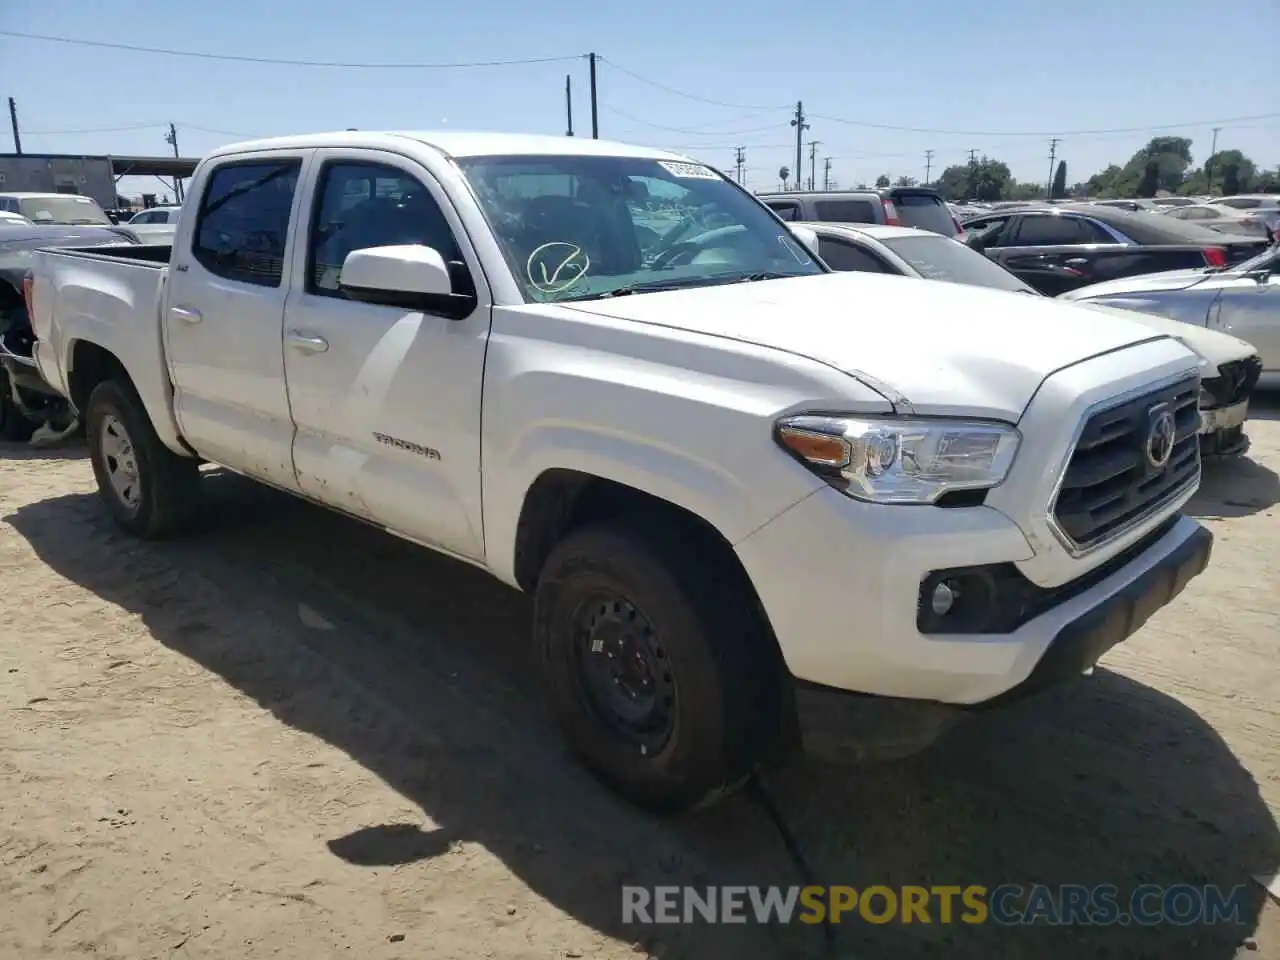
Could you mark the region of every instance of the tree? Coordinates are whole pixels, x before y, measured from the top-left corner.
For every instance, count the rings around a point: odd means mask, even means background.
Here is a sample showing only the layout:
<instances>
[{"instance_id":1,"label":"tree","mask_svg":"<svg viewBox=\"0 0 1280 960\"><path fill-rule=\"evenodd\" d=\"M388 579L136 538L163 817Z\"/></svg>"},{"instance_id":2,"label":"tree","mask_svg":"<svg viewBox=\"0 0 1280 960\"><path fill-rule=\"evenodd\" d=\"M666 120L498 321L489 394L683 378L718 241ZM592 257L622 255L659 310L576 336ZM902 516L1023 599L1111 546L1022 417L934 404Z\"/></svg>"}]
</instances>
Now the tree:
<instances>
[{"instance_id":1,"label":"tree","mask_svg":"<svg viewBox=\"0 0 1280 960\"><path fill-rule=\"evenodd\" d=\"M1064 198L1067 194L1066 182L1067 180L1067 169L1065 161L1059 161L1053 178L1050 195L1051 198Z\"/></svg>"},{"instance_id":2,"label":"tree","mask_svg":"<svg viewBox=\"0 0 1280 960\"><path fill-rule=\"evenodd\" d=\"M1117 186L1123 169L1115 164L1110 164L1107 168L1092 176L1085 182L1084 187L1085 194L1092 198L1101 198L1117 196Z\"/></svg>"},{"instance_id":3,"label":"tree","mask_svg":"<svg viewBox=\"0 0 1280 960\"><path fill-rule=\"evenodd\" d=\"M895 180L893 185L897 187L911 187L916 186L917 182L915 178L905 175L899 177Z\"/></svg>"},{"instance_id":4,"label":"tree","mask_svg":"<svg viewBox=\"0 0 1280 960\"><path fill-rule=\"evenodd\" d=\"M874 185L878 188L888 188L891 184L891 180L887 174L881 174L876 180Z\"/></svg>"},{"instance_id":5,"label":"tree","mask_svg":"<svg viewBox=\"0 0 1280 960\"><path fill-rule=\"evenodd\" d=\"M1178 191L1183 181L1185 172L1191 165L1191 139L1179 137L1155 137L1132 156L1122 169L1114 185L1114 195L1123 197L1142 196L1151 197L1158 190ZM1148 182L1150 164L1155 164L1154 185Z\"/></svg>"},{"instance_id":6,"label":"tree","mask_svg":"<svg viewBox=\"0 0 1280 960\"><path fill-rule=\"evenodd\" d=\"M1153 159L1147 162L1141 178L1135 189L1135 196L1143 198L1153 198L1160 186L1160 171L1159 162Z\"/></svg>"},{"instance_id":7,"label":"tree","mask_svg":"<svg viewBox=\"0 0 1280 960\"><path fill-rule=\"evenodd\" d=\"M956 201L970 199L989 201L1004 199L1006 190L1013 186L1013 179L1007 164L985 156L971 164L959 164L948 167L942 171L935 186L946 199Z\"/></svg>"},{"instance_id":8,"label":"tree","mask_svg":"<svg viewBox=\"0 0 1280 960\"><path fill-rule=\"evenodd\" d=\"M1229 196L1241 192L1241 175L1240 165L1235 162L1230 162L1224 165L1223 170L1222 191L1224 196Z\"/></svg>"}]
</instances>

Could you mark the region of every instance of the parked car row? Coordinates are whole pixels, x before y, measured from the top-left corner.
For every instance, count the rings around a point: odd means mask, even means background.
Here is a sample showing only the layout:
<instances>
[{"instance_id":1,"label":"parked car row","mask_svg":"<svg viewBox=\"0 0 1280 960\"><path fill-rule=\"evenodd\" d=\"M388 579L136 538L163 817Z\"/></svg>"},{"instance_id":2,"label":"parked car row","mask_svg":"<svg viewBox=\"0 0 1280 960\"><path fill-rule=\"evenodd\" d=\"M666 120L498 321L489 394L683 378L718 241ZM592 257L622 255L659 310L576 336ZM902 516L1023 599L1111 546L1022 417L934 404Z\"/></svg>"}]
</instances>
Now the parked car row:
<instances>
[{"instance_id":1,"label":"parked car row","mask_svg":"<svg viewBox=\"0 0 1280 960\"><path fill-rule=\"evenodd\" d=\"M1208 275L1196 270L1192 278L1168 282L1166 296L1192 285L1194 280L1212 282L1180 304L1171 301L1168 309L1133 294L1120 282L1087 288L1064 298L1105 309L1114 309L1117 316L1179 339L1204 359L1200 400L1202 452L1207 455L1232 455L1246 452L1249 443L1243 429L1249 398L1264 369L1263 348L1273 371L1280 367L1280 291L1270 298L1271 314L1250 310L1249 293L1261 283L1280 283L1280 275L1271 274L1277 254L1271 252L1270 259L1247 263L1232 271ZM909 228L812 222L805 225L817 233L821 258L835 270L885 274L980 286L1035 296L1042 295L1020 277L972 249L932 233ZM1216 305L1217 321L1209 324L1210 307ZM1090 291L1102 289L1097 297L1089 297Z\"/></svg>"},{"instance_id":2,"label":"parked car row","mask_svg":"<svg viewBox=\"0 0 1280 960\"><path fill-rule=\"evenodd\" d=\"M1218 268L1241 263L1263 252L1268 246L1266 239L1208 231L1196 225L1164 217L1144 215L1096 205L1064 204L995 212L965 221L965 242L1017 274L1041 292L1050 295L1117 278L1173 269Z\"/></svg>"}]
</instances>

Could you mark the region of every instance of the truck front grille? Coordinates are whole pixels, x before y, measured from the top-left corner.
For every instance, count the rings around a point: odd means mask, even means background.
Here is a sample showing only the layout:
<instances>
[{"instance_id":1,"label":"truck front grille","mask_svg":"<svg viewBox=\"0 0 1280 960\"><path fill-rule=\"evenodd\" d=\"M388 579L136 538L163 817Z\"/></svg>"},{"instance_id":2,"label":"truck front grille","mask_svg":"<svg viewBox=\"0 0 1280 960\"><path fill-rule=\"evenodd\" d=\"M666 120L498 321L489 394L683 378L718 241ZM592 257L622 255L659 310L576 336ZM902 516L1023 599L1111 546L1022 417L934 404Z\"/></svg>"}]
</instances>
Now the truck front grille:
<instances>
[{"instance_id":1,"label":"truck front grille","mask_svg":"<svg viewBox=\"0 0 1280 960\"><path fill-rule=\"evenodd\" d=\"M1196 482L1200 468L1197 434L1199 426L1199 377L1194 375L1093 413L1083 426L1051 510L1059 532L1076 551L1082 552L1104 543L1143 521ZM1169 425L1166 412L1172 420L1172 442L1160 429Z\"/></svg>"},{"instance_id":2,"label":"truck front grille","mask_svg":"<svg viewBox=\"0 0 1280 960\"><path fill-rule=\"evenodd\" d=\"M1212 408L1231 406L1249 397L1258 382L1263 368L1261 359L1257 354L1247 358L1222 364L1219 368L1219 376L1202 379L1201 387L1210 402L1201 405Z\"/></svg>"}]
</instances>

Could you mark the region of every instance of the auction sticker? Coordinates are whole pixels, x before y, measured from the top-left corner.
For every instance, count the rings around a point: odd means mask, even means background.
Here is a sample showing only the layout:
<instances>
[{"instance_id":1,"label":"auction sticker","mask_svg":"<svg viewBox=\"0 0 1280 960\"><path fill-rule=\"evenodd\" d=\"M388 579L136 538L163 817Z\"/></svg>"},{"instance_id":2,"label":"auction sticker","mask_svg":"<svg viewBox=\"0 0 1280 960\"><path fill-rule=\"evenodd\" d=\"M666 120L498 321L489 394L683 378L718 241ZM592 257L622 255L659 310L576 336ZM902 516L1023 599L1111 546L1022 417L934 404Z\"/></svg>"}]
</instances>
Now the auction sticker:
<instances>
[{"instance_id":1,"label":"auction sticker","mask_svg":"<svg viewBox=\"0 0 1280 960\"><path fill-rule=\"evenodd\" d=\"M658 161L659 165L674 177L688 179L699 179L718 180L720 176L702 164L665 161Z\"/></svg>"}]
</instances>

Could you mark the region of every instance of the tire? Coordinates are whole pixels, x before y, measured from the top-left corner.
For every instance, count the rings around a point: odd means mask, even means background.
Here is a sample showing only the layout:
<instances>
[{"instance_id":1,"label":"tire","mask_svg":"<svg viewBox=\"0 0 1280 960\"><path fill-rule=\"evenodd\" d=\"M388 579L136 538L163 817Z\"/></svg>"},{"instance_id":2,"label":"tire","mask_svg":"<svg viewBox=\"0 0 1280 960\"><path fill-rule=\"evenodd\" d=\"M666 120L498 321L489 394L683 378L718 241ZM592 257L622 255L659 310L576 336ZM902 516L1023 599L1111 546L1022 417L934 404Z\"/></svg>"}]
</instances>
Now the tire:
<instances>
[{"instance_id":1,"label":"tire","mask_svg":"<svg viewBox=\"0 0 1280 960\"><path fill-rule=\"evenodd\" d=\"M534 636L552 709L573 752L600 781L632 802L655 813L670 814L712 804L742 785L772 746L780 729L782 664L765 622L757 615L750 588L734 565L702 537L663 516L610 522L572 532L554 548L542 570L535 594ZM597 669L638 658L647 663L651 684L642 693L647 700L668 702L666 722L631 723L602 702ZM637 686L634 677L615 685L620 689Z\"/></svg>"},{"instance_id":2,"label":"tire","mask_svg":"<svg viewBox=\"0 0 1280 960\"><path fill-rule=\"evenodd\" d=\"M199 509L199 469L194 460L174 454L161 442L142 403L131 384L120 380L107 380L94 388L86 405L85 420L90 457L101 498L118 524L128 532L143 539L158 539L178 533L189 526ZM112 475L122 482L118 486Z\"/></svg>"},{"instance_id":3,"label":"tire","mask_svg":"<svg viewBox=\"0 0 1280 960\"><path fill-rule=\"evenodd\" d=\"M36 425L23 414L14 403L11 392L11 383L7 372L0 367L0 440L17 443L24 443L31 438Z\"/></svg>"}]
</instances>

